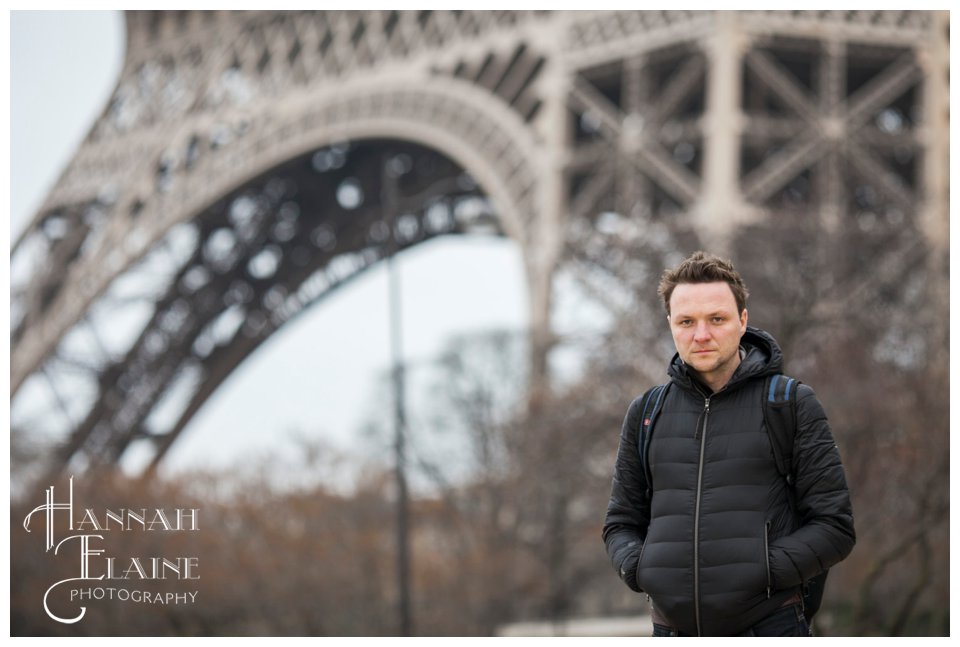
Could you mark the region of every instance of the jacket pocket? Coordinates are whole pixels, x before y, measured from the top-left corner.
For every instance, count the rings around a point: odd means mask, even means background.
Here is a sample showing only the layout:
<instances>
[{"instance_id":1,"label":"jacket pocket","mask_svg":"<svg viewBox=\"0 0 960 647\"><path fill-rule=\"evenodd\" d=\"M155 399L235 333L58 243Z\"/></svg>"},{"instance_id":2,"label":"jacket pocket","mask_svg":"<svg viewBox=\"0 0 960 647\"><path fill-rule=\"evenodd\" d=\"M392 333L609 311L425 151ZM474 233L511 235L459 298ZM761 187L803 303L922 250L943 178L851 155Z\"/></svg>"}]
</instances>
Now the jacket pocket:
<instances>
[{"instance_id":1,"label":"jacket pocket","mask_svg":"<svg viewBox=\"0 0 960 647\"><path fill-rule=\"evenodd\" d=\"M643 591L645 591L645 589L641 583L642 563L642 559L648 542L644 541L640 549L637 562L635 574L635 579L639 588Z\"/></svg>"}]
</instances>

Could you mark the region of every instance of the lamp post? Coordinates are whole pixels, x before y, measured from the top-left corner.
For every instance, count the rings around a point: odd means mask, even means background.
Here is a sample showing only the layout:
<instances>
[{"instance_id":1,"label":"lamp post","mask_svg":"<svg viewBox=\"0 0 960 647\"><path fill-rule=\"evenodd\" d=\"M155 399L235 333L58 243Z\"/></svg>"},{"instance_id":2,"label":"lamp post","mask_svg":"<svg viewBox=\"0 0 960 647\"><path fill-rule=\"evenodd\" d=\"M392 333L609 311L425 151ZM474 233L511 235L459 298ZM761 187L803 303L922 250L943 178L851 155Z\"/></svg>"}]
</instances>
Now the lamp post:
<instances>
[{"instance_id":1,"label":"lamp post","mask_svg":"<svg viewBox=\"0 0 960 647\"><path fill-rule=\"evenodd\" d=\"M394 443L395 477L397 493L396 510L396 540L399 631L401 636L411 636L413 631L411 608L409 528L409 497L406 476L406 456L405 381L402 348L400 285L399 271L395 263L395 257L400 248L397 234L397 172L392 155L387 153L382 168L381 198L384 220L389 226L387 264L389 288L389 316L394 412Z\"/></svg>"}]
</instances>

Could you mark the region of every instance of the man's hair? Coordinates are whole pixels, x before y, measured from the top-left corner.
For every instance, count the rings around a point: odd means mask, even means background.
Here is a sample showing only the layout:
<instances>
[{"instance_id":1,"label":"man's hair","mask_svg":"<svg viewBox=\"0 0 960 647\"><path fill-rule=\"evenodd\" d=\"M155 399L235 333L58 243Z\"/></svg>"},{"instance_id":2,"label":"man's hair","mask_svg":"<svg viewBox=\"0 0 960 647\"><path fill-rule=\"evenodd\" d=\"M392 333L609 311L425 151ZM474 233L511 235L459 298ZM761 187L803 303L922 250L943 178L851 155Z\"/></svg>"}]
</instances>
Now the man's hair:
<instances>
[{"instance_id":1,"label":"man's hair","mask_svg":"<svg viewBox=\"0 0 960 647\"><path fill-rule=\"evenodd\" d=\"M743 280L730 261L701 251L697 251L673 269L668 269L663 272L658 289L658 293L663 299L668 316L670 315L670 298L676 286L685 283L702 283L725 282L729 285L736 301L739 316L746 307L746 303L749 293Z\"/></svg>"}]
</instances>

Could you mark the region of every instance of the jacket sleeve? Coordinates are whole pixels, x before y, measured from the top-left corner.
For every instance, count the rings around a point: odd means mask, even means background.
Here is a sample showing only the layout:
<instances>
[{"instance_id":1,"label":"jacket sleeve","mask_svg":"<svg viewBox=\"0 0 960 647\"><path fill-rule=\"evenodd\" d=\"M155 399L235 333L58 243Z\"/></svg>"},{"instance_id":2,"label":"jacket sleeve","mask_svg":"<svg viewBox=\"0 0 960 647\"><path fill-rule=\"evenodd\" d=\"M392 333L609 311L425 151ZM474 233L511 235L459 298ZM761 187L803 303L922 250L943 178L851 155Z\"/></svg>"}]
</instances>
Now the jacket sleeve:
<instances>
[{"instance_id":1,"label":"jacket sleeve","mask_svg":"<svg viewBox=\"0 0 960 647\"><path fill-rule=\"evenodd\" d=\"M802 525L792 533L772 541L770 545L770 566L776 590L791 587L808 580L839 562L849 555L856 541L851 503L838 448L834 440L823 408L810 387L800 384L797 395L797 429L793 452L793 464L797 510Z\"/></svg>"},{"instance_id":2,"label":"jacket sleeve","mask_svg":"<svg viewBox=\"0 0 960 647\"><path fill-rule=\"evenodd\" d=\"M638 438L641 398L637 398L630 405L622 427L612 483L612 489L602 533L608 555L621 578L632 590L640 592L635 576L640 552L649 525L650 509L645 475L638 451Z\"/></svg>"}]
</instances>

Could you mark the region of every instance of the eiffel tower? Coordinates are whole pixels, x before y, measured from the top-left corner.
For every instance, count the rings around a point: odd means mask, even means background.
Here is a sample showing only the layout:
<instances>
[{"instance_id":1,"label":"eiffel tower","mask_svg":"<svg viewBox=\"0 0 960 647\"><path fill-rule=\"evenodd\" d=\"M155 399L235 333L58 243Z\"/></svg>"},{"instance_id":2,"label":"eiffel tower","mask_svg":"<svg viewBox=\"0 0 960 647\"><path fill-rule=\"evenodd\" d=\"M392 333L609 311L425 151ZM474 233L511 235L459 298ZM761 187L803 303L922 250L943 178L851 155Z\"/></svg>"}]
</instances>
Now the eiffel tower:
<instances>
[{"instance_id":1,"label":"eiffel tower","mask_svg":"<svg viewBox=\"0 0 960 647\"><path fill-rule=\"evenodd\" d=\"M135 442L149 445L154 469L196 413L229 375L283 325L375 263L432 237L492 230L516 240L523 254L530 298L532 391L545 387L551 338L552 277L580 243L574 232L602 227L603 215L683 221L714 249L725 249L740 226L776 219L786 205L802 205L828 228L839 226L867 193L921 223L934 265L947 267L949 14L918 11L408 11L298 12L127 12L124 69L106 108L12 250L11 264L24 279L11 285L11 406L30 379L48 382L62 408L83 413L67 426L52 458L54 470L114 464ZM146 306L129 341L119 344L98 331L106 313L121 311L133 301ZM172 426L156 427L149 415L175 391L183 402ZM146 269L159 283L148 295L130 296L123 283Z\"/></svg>"}]
</instances>

